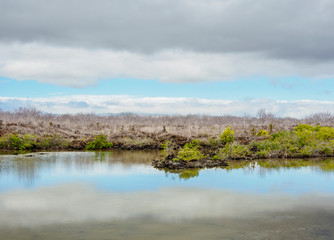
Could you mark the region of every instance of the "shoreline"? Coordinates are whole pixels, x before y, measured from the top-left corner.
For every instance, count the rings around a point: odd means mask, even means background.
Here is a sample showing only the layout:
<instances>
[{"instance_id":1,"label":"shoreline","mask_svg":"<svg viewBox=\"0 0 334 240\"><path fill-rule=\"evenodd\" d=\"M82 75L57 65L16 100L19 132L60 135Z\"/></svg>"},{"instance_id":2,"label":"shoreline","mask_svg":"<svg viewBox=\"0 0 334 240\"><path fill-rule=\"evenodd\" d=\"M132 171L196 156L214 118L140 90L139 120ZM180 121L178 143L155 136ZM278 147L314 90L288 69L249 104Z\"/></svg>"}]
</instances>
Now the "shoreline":
<instances>
[{"instance_id":1,"label":"shoreline","mask_svg":"<svg viewBox=\"0 0 334 240\"><path fill-rule=\"evenodd\" d=\"M186 171L193 171L197 172L202 169L219 168L234 168L235 163L237 165L247 163L257 162L258 163L270 161L273 165L282 161L288 161L300 160L310 162L321 159L320 162L325 162L329 160L333 159L334 155L331 156L321 156L299 157L288 157L266 158L259 158L237 159L216 160L208 159L203 159L192 161L173 161L173 157L168 157L168 159L164 160L160 158L155 159L151 162L151 166L155 168L160 170L171 171L180 171L179 173ZM113 147L109 149L96 150L72 149L62 149L40 150L21 151L6 150L0 149L0 155L23 155L28 158L32 157L36 154L39 155L43 155L52 152L102 152L125 151L134 151L132 152L141 151L157 151L157 149L120 149L116 147Z\"/></svg>"},{"instance_id":2,"label":"shoreline","mask_svg":"<svg viewBox=\"0 0 334 240\"><path fill-rule=\"evenodd\" d=\"M167 128L163 125L163 130L154 133L137 130L133 126L126 131L122 130L116 132L106 131L100 131L96 134L81 134L79 130L73 129L71 135L60 126L51 125L47 128L43 128L38 133L32 124L23 126L16 124L0 124L0 151L17 154L23 152L54 151L112 150L114 149L125 150L161 150L162 158L152 162L153 166L159 168L182 169L227 166L226 160L249 160L279 158L301 158L334 157L334 128L330 126L300 124L286 128L276 129L272 124L260 129L251 128L243 129L234 128L227 126L222 131L209 134L200 134L196 136L188 136L181 132L177 134L169 133ZM202 129L211 128L207 126Z\"/></svg>"}]
</instances>

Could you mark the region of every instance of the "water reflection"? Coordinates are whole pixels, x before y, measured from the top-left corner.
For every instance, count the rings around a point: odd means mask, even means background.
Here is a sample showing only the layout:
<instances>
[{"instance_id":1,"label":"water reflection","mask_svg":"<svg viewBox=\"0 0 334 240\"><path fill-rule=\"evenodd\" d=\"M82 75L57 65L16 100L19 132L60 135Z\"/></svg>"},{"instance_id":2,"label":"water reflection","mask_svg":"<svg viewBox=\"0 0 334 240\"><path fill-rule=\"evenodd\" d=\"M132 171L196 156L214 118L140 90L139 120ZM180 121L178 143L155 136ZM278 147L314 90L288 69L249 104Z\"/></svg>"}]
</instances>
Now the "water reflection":
<instances>
[{"instance_id":1,"label":"water reflection","mask_svg":"<svg viewBox=\"0 0 334 240\"><path fill-rule=\"evenodd\" d=\"M192 178L200 176L199 175L199 171L200 173L201 169L184 169L180 170L164 169L160 169L160 171L162 171L165 173L166 177L170 177L174 179L177 175L180 180L188 180Z\"/></svg>"},{"instance_id":2,"label":"water reflection","mask_svg":"<svg viewBox=\"0 0 334 240\"><path fill-rule=\"evenodd\" d=\"M229 161L229 167L210 169L190 169L182 171L169 170L165 169L159 170L152 167L150 162L159 157L159 151L111 151L109 152L57 152L16 155L6 155L0 156L0 191L7 191L19 188L32 188L78 182L82 182L96 184L101 188L116 191L124 191L149 190L172 186L203 187L231 189L237 189L241 191L249 190L263 192L273 191L304 192L313 191L318 188L324 191L334 192L334 185L330 183L334 170L334 159L280 159L249 161Z\"/></svg>"},{"instance_id":3,"label":"water reflection","mask_svg":"<svg viewBox=\"0 0 334 240\"><path fill-rule=\"evenodd\" d=\"M182 171L159 170L151 167L151 161L159 156L159 151L115 151L111 152L76 152L52 153L12 156L6 155L0 156L0 239L152 239L256 239L334 239L334 183L333 159L297 159L289 160L283 159L256 161L231 161L229 167L212 169L193 169Z\"/></svg>"},{"instance_id":4,"label":"water reflection","mask_svg":"<svg viewBox=\"0 0 334 240\"><path fill-rule=\"evenodd\" d=\"M159 151L109 151L107 152L101 151L99 152L60 152L32 153L16 155L4 155L0 156L0 179L5 179L9 177L17 178L18 181L23 183L25 187L31 187L35 185L35 180L39 178L42 173L59 171L58 172L80 172L85 175L89 172L105 171L116 166L120 166L125 169L129 169L137 165L143 165L150 166L151 162L159 157Z\"/></svg>"},{"instance_id":5,"label":"water reflection","mask_svg":"<svg viewBox=\"0 0 334 240\"><path fill-rule=\"evenodd\" d=\"M277 172L282 171L289 169L295 169L308 168L313 171L322 173L323 174L334 174L334 159L324 158L315 158L313 159L280 159L258 160L247 161L243 160L232 160L228 161L229 166L225 167L217 168L215 169L221 169L229 172L241 169L245 174L257 172L259 176L263 178L267 175L273 172ZM165 172L166 176L174 176L178 176L179 179L187 180L194 177L198 177L201 171L206 171L203 169L193 169L181 170L161 169L161 171Z\"/></svg>"},{"instance_id":6,"label":"water reflection","mask_svg":"<svg viewBox=\"0 0 334 240\"><path fill-rule=\"evenodd\" d=\"M176 187L172 188L162 188L157 191L131 192L122 193L104 192L90 185L80 184L70 184L36 189L31 191L19 190L0 194L0 226L15 227L27 227L52 224L80 222L87 221L103 221L137 219L150 217L162 221L178 221L215 218L253 218L269 212L277 212L309 208L334 212L334 194L304 194L296 196L284 194L259 194L209 189L185 188Z\"/></svg>"}]
</instances>

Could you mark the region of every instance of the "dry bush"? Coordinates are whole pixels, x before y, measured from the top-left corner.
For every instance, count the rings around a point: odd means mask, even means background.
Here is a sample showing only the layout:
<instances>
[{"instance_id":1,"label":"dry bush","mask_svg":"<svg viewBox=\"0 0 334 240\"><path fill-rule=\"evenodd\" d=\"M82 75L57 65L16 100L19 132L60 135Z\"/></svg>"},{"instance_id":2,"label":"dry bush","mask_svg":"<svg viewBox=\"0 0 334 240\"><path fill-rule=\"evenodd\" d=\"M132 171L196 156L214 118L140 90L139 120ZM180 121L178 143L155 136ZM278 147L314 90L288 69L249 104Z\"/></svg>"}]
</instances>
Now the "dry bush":
<instances>
[{"instance_id":1,"label":"dry bush","mask_svg":"<svg viewBox=\"0 0 334 240\"><path fill-rule=\"evenodd\" d=\"M21 107L13 111L0 111L0 120L3 126L9 131L21 133L32 133L40 135L54 133L73 138L88 138L93 135L104 134L110 136L122 134L136 137L140 132L152 138L160 134L182 135L190 139L195 137L204 138L217 136L228 126L235 130L237 137L246 134L250 134L251 129L258 131L262 129L268 130L270 123L274 131L291 129L299 123L318 124L330 126L334 126L334 115L328 112L313 114L302 119L290 118L281 118L261 108L254 116L246 115L240 117L228 115L219 116L197 115L163 115L155 116L131 114L133 113L113 114L103 116L92 113L70 114L50 114L44 113L33 107Z\"/></svg>"}]
</instances>

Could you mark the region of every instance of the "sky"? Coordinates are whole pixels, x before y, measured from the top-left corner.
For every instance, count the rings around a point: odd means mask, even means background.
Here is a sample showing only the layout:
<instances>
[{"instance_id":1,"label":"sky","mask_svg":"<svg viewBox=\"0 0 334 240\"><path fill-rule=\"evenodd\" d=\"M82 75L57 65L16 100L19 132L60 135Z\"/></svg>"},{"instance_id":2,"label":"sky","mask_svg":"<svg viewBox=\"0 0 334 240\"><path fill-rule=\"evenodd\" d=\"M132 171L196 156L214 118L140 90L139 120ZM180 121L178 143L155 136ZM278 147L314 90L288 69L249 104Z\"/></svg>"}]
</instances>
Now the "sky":
<instances>
[{"instance_id":1,"label":"sky","mask_svg":"<svg viewBox=\"0 0 334 240\"><path fill-rule=\"evenodd\" d=\"M256 0L121 0L59 0L55 1L31 0L0 0L0 109L10 111L22 106L34 106L43 111L51 113L80 113L84 112L109 113L131 112L146 114L164 114L255 115L258 109L263 108L279 116L302 117L319 112L334 112L334 25L334 2L330 0Z\"/></svg>"}]
</instances>

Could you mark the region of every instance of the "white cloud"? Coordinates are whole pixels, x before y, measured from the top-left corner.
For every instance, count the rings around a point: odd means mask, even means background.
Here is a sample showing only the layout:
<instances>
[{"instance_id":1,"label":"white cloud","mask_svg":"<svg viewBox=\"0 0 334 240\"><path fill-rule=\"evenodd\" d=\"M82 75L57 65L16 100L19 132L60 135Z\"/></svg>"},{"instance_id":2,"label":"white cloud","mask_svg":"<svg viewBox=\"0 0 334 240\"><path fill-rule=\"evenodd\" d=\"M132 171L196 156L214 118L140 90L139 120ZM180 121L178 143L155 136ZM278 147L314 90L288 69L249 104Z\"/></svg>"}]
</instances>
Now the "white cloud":
<instances>
[{"instance_id":1,"label":"white cloud","mask_svg":"<svg viewBox=\"0 0 334 240\"><path fill-rule=\"evenodd\" d=\"M0 97L0 105L3 110L12 110L18 107L27 105L34 106L43 111L51 113L115 113L128 112L154 114L198 114L221 115L225 114L234 115L242 115L246 113L254 115L258 109L263 108L268 110L282 117L295 117L299 118L313 113L324 112L334 112L334 101L317 101L309 100L287 101L280 101L268 99L238 100L211 99L189 98L146 97L142 98L123 95L74 95L72 96L58 96L47 98L30 98Z\"/></svg>"},{"instance_id":2,"label":"white cloud","mask_svg":"<svg viewBox=\"0 0 334 240\"><path fill-rule=\"evenodd\" d=\"M77 87L83 87L96 84L99 79L125 78L146 79L156 79L167 82L225 81L242 77L259 76L286 76L297 75L315 78L334 77L333 62L329 61L316 64L312 62L294 62L289 60L275 59L270 59L259 53L204 53L179 50L165 50L151 54L143 54L126 51L103 50L59 47L38 43L28 44L8 44L0 43L0 76L20 80L32 80L64 86Z\"/></svg>"},{"instance_id":3,"label":"white cloud","mask_svg":"<svg viewBox=\"0 0 334 240\"><path fill-rule=\"evenodd\" d=\"M109 0L62 0L52 1L45 5L45 0L0 0L2 13L0 17L0 40L9 42L18 41L26 43L38 41L42 41L52 45L71 46L89 48L103 48L151 53L175 48L200 52L226 53L231 52L261 52L274 58L292 59L296 61L312 60L321 62L334 59L333 50L333 41L334 5L333 0L291 0L287 1L267 0L205 0Z\"/></svg>"}]
</instances>

